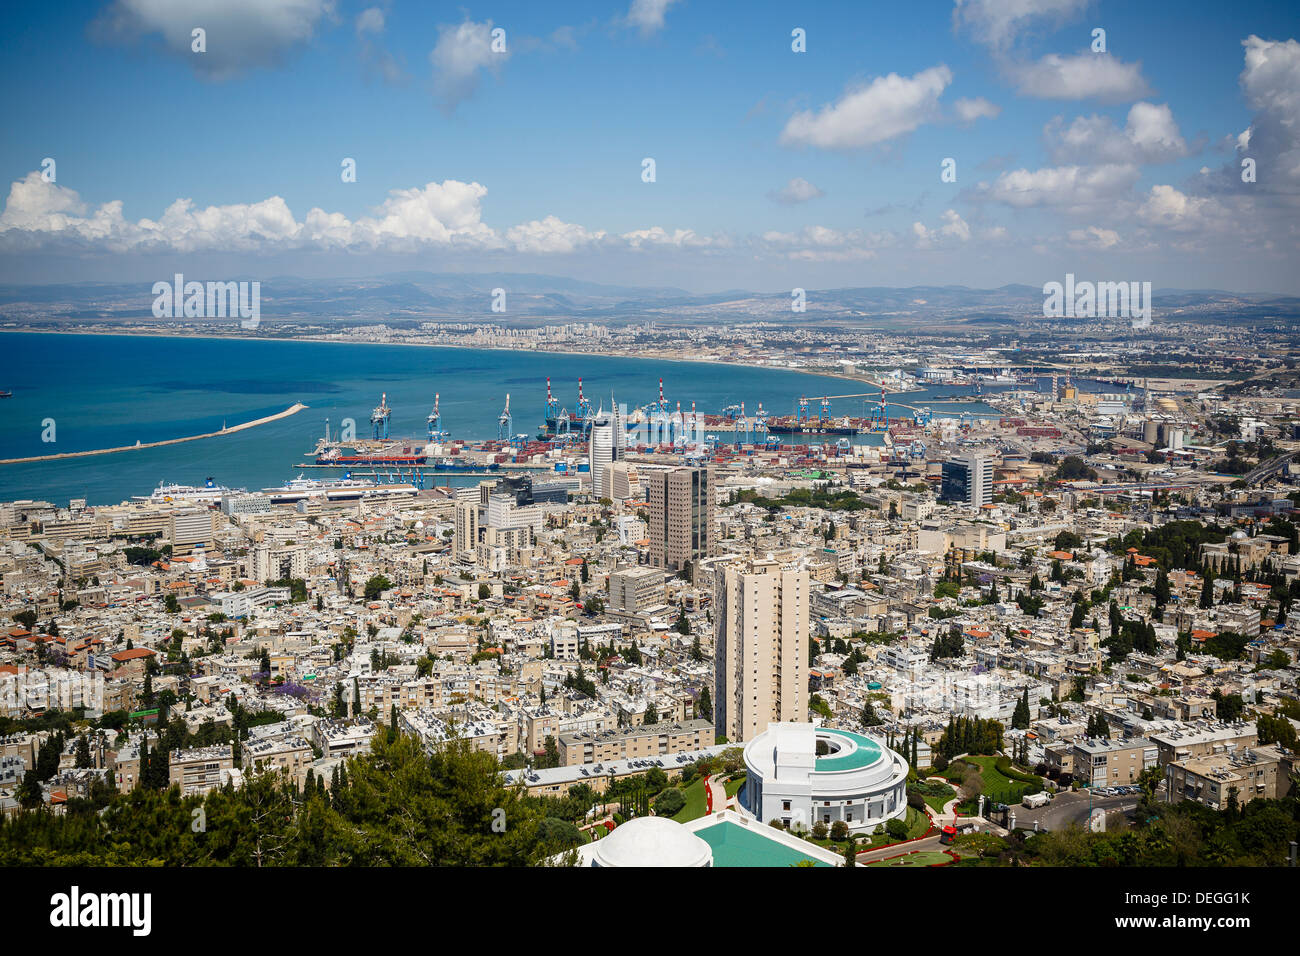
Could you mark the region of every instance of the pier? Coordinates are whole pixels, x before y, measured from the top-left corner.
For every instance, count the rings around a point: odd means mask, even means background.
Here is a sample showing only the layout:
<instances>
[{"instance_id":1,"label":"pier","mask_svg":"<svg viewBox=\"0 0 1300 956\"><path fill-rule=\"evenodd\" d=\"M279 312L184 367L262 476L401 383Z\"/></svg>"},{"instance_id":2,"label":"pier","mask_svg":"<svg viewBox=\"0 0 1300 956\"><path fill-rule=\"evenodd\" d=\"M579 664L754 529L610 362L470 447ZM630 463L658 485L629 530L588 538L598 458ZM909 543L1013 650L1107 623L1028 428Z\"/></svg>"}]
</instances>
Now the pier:
<instances>
[{"instance_id":1,"label":"pier","mask_svg":"<svg viewBox=\"0 0 1300 956\"><path fill-rule=\"evenodd\" d=\"M212 432L196 435L110 448L6 459L0 459L0 465L30 463L118 453L159 447L204 439L224 436L256 427L291 416L309 407L300 403L296 403L284 411L268 416Z\"/></svg>"}]
</instances>

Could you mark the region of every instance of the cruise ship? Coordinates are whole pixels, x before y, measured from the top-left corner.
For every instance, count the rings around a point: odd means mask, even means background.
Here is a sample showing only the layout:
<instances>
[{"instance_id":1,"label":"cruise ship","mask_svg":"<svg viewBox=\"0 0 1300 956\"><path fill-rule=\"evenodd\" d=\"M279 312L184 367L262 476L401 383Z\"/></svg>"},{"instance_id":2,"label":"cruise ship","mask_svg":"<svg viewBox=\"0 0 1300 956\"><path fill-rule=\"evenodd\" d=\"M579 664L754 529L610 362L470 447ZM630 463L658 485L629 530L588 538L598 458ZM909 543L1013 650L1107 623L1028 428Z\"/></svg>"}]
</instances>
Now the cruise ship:
<instances>
[{"instance_id":1,"label":"cruise ship","mask_svg":"<svg viewBox=\"0 0 1300 956\"><path fill-rule=\"evenodd\" d=\"M148 496L133 496L132 501L157 504L181 500L211 504L219 503L223 495L235 493L235 491L225 486L215 484L214 479L209 476L203 486L183 485L163 482Z\"/></svg>"},{"instance_id":2,"label":"cruise ship","mask_svg":"<svg viewBox=\"0 0 1300 956\"><path fill-rule=\"evenodd\" d=\"M305 499L323 499L329 501L345 501L371 497L398 497L415 495L419 490L414 484L404 483L380 484L348 478L320 480L306 478L301 475L281 486L263 489L262 493L270 498L273 504L293 504Z\"/></svg>"}]
</instances>

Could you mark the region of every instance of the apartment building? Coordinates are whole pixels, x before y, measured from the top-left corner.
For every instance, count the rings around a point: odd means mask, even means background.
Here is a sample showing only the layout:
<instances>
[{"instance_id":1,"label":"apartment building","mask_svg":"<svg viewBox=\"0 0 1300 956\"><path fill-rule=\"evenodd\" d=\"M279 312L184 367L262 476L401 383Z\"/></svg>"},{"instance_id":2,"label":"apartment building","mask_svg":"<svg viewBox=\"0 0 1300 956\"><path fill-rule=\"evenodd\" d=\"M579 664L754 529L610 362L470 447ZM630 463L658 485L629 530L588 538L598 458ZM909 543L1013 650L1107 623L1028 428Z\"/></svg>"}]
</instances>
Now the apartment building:
<instances>
[{"instance_id":1,"label":"apartment building","mask_svg":"<svg viewBox=\"0 0 1300 956\"><path fill-rule=\"evenodd\" d=\"M1216 810L1224 809L1235 801L1239 806L1254 799L1277 799L1286 797L1291 791L1291 776L1296 770L1296 754L1278 746L1245 747L1229 752L1189 757L1171 762L1166 768L1167 799L1172 802L1194 800Z\"/></svg>"},{"instance_id":2,"label":"apartment building","mask_svg":"<svg viewBox=\"0 0 1300 956\"><path fill-rule=\"evenodd\" d=\"M1106 738L1080 738L1072 743L1074 778L1083 784L1094 787L1105 787L1135 784L1143 770L1157 765L1157 751L1153 743L1145 738L1112 739Z\"/></svg>"},{"instance_id":3,"label":"apartment building","mask_svg":"<svg viewBox=\"0 0 1300 956\"><path fill-rule=\"evenodd\" d=\"M633 614L638 613L650 607L663 604L665 599L664 573L660 569L649 567L635 567L617 570L609 575L609 607L613 610L618 610Z\"/></svg>"},{"instance_id":4,"label":"apartment building","mask_svg":"<svg viewBox=\"0 0 1300 956\"><path fill-rule=\"evenodd\" d=\"M748 741L764 731L770 721L808 721L809 572L773 561L750 561L721 567L715 575L714 622L715 652L715 720L718 731L734 742Z\"/></svg>"},{"instance_id":5,"label":"apartment building","mask_svg":"<svg viewBox=\"0 0 1300 956\"><path fill-rule=\"evenodd\" d=\"M457 555L476 548L478 540L479 512L477 502L472 501L457 501L455 508L455 524L453 542L453 549Z\"/></svg>"},{"instance_id":6,"label":"apartment building","mask_svg":"<svg viewBox=\"0 0 1300 956\"><path fill-rule=\"evenodd\" d=\"M1233 751L1255 746L1259 741L1254 721L1229 723L1198 724L1188 728L1151 734L1150 738L1157 748L1158 762L1162 768L1174 762L1198 757L1228 754Z\"/></svg>"},{"instance_id":7,"label":"apartment building","mask_svg":"<svg viewBox=\"0 0 1300 956\"><path fill-rule=\"evenodd\" d=\"M182 796L205 794L223 785L223 774L227 780L234 767L233 754L231 745L213 745L215 746L173 750L169 756L169 785L180 787Z\"/></svg>"},{"instance_id":8,"label":"apartment building","mask_svg":"<svg viewBox=\"0 0 1300 956\"><path fill-rule=\"evenodd\" d=\"M697 751L713 745L715 737L713 724L708 720L696 719L677 723L664 722L632 728L562 734L557 739L560 766L569 766L625 760L650 759L665 755Z\"/></svg>"}]
</instances>

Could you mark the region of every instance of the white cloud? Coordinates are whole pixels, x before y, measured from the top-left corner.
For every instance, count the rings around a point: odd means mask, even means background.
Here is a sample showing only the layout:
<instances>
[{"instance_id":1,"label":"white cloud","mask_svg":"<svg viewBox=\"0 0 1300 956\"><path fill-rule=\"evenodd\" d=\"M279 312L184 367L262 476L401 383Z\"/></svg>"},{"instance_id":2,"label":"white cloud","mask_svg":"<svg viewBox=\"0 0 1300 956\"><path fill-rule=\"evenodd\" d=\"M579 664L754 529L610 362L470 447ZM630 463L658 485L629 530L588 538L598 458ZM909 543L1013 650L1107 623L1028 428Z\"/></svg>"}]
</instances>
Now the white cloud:
<instances>
[{"instance_id":1,"label":"white cloud","mask_svg":"<svg viewBox=\"0 0 1300 956\"><path fill-rule=\"evenodd\" d=\"M1069 231L1067 235L1070 242L1074 244L1101 250L1107 249L1119 244L1120 236L1116 231L1095 226L1090 226L1084 229L1074 229Z\"/></svg>"},{"instance_id":2,"label":"white cloud","mask_svg":"<svg viewBox=\"0 0 1300 956\"><path fill-rule=\"evenodd\" d=\"M667 10L678 0L633 0L627 15L627 22L638 29L643 36L648 36L662 29L665 25L665 17Z\"/></svg>"},{"instance_id":3,"label":"white cloud","mask_svg":"<svg viewBox=\"0 0 1300 956\"><path fill-rule=\"evenodd\" d=\"M287 50L310 41L323 20L333 18L334 0L188 0L182 4L173 0L116 0L93 25L101 35L127 42L158 34L165 48L188 61L197 73L215 79L227 78L254 67L274 65ZM198 26L206 31L206 52L192 51L192 31Z\"/></svg>"},{"instance_id":4,"label":"white cloud","mask_svg":"<svg viewBox=\"0 0 1300 956\"><path fill-rule=\"evenodd\" d=\"M911 132L938 113L938 99L953 79L948 67L939 64L907 78L894 73L874 79L869 85L850 90L836 102L822 107L818 112L800 111L790 118L780 136L784 144L802 144L827 149L847 149L869 147Z\"/></svg>"},{"instance_id":5,"label":"white cloud","mask_svg":"<svg viewBox=\"0 0 1300 956\"><path fill-rule=\"evenodd\" d=\"M1253 35L1243 41L1245 65L1239 81L1248 103L1256 112L1249 129L1239 139L1239 149L1249 150L1262 172L1256 185L1272 190L1276 185L1288 188L1275 191L1294 194L1294 188L1300 185L1300 43L1293 39L1285 41L1267 41Z\"/></svg>"},{"instance_id":6,"label":"white cloud","mask_svg":"<svg viewBox=\"0 0 1300 956\"><path fill-rule=\"evenodd\" d=\"M1138 102L1130 109L1125 127L1122 131L1106 116L1077 117L1068 127L1063 127L1060 117L1048 124L1044 132L1053 161L1062 164L1083 162L1117 163L1163 163L1185 156L1188 150L1168 105Z\"/></svg>"},{"instance_id":7,"label":"white cloud","mask_svg":"<svg viewBox=\"0 0 1300 956\"><path fill-rule=\"evenodd\" d=\"M795 261L822 262L844 262L875 258L878 250L893 245L897 239L892 232L867 233L860 230L843 231L823 226L810 226L796 232L768 231L761 236L760 250L781 255Z\"/></svg>"},{"instance_id":8,"label":"white cloud","mask_svg":"<svg viewBox=\"0 0 1300 956\"><path fill-rule=\"evenodd\" d=\"M824 195L823 191L806 180L800 177L794 177L783 187L779 190L773 190L767 194L771 200L784 204L796 204L806 202Z\"/></svg>"},{"instance_id":9,"label":"white cloud","mask_svg":"<svg viewBox=\"0 0 1300 956\"><path fill-rule=\"evenodd\" d=\"M631 248L638 249L662 246L700 248L714 244L714 239L699 236L691 229L678 229L670 232L658 226L648 228L624 233L619 237Z\"/></svg>"},{"instance_id":10,"label":"white cloud","mask_svg":"<svg viewBox=\"0 0 1300 956\"><path fill-rule=\"evenodd\" d=\"M1036 62L1010 66L1008 70L1020 94L1036 98L1073 100L1096 99L1105 102L1122 102L1148 95L1151 90L1141 74L1140 64L1124 62L1107 54L1085 52L1071 56L1048 54Z\"/></svg>"},{"instance_id":11,"label":"white cloud","mask_svg":"<svg viewBox=\"0 0 1300 956\"><path fill-rule=\"evenodd\" d=\"M406 79L395 58L383 45L382 38L386 25L386 19L383 10L377 7L371 7L364 10L358 16L355 23L355 31L361 46L361 57L367 68L376 72L388 83L398 83Z\"/></svg>"},{"instance_id":12,"label":"white cloud","mask_svg":"<svg viewBox=\"0 0 1300 956\"><path fill-rule=\"evenodd\" d=\"M174 200L159 219L125 220L119 200L89 211L75 191L43 180L37 171L12 184L4 211L0 216L0 235L21 245L55 241L92 242L107 251L119 252L152 247L184 252L204 250L255 251L278 247L362 248L407 251L429 246L468 245L489 249L504 244L493 230L481 221L481 201L487 189L479 184L449 180L410 189L394 190L372 215L351 222L344 215L313 208L299 224L282 197L274 196L257 202L198 207L188 198Z\"/></svg>"},{"instance_id":13,"label":"white cloud","mask_svg":"<svg viewBox=\"0 0 1300 956\"><path fill-rule=\"evenodd\" d=\"M982 97L960 98L954 101L954 113L962 123L969 124L981 118L993 119L998 117L1002 111L1001 107Z\"/></svg>"},{"instance_id":14,"label":"white cloud","mask_svg":"<svg viewBox=\"0 0 1300 956\"><path fill-rule=\"evenodd\" d=\"M472 95L477 89L481 72L498 70L510 56L509 48L504 52L493 52L491 32L493 25L491 20L480 23L467 20L456 26L440 26L438 41L428 56L433 69L434 94L447 112L453 111L458 104Z\"/></svg>"},{"instance_id":15,"label":"white cloud","mask_svg":"<svg viewBox=\"0 0 1300 956\"><path fill-rule=\"evenodd\" d=\"M917 240L918 247L925 248L947 239L965 242L971 238L971 231L969 226L955 210L949 209L942 214L943 224L936 230L929 229L919 221L913 223L913 233Z\"/></svg>"},{"instance_id":16,"label":"white cloud","mask_svg":"<svg viewBox=\"0 0 1300 956\"><path fill-rule=\"evenodd\" d=\"M552 215L540 220L535 220L512 227L506 231L506 238L513 248L522 253L547 254L559 254L572 253L580 248L602 240L606 234L602 231L592 232L579 225L564 222Z\"/></svg>"},{"instance_id":17,"label":"white cloud","mask_svg":"<svg viewBox=\"0 0 1300 956\"><path fill-rule=\"evenodd\" d=\"M356 19L356 30L358 34L367 33L383 33L385 26L385 16L383 10L377 7L366 8Z\"/></svg>"},{"instance_id":18,"label":"white cloud","mask_svg":"<svg viewBox=\"0 0 1300 956\"><path fill-rule=\"evenodd\" d=\"M955 26L968 26L977 41L999 50L1011 45L1021 31L1035 22L1050 20L1062 22L1080 13L1088 5L1088 0L955 0L953 15Z\"/></svg>"},{"instance_id":19,"label":"white cloud","mask_svg":"<svg viewBox=\"0 0 1300 956\"><path fill-rule=\"evenodd\" d=\"M1147 199L1138 209L1138 218L1149 226L1158 226L1180 231L1198 230L1212 224L1223 215L1215 200L1190 196L1169 185L1155 185L1151 189Z\"/></svg>"},{"instance_id":20,"label":"white cloud","mask_svg":"<svg viewBox=\"0 0 1300 956\"><path fill-rule=\"evenodd\" d=\"M975 193L975 197L1002 203L1017 208L1044 207L1084 207L1099 203L1116 201L1129 193L1139 178L1139 167L1129 164L1107 164L1092 167L1075 165L1040 168L1036 170L1019 169L1003 173L991 184L981 183Z\"/></svg>"}]
</instances>

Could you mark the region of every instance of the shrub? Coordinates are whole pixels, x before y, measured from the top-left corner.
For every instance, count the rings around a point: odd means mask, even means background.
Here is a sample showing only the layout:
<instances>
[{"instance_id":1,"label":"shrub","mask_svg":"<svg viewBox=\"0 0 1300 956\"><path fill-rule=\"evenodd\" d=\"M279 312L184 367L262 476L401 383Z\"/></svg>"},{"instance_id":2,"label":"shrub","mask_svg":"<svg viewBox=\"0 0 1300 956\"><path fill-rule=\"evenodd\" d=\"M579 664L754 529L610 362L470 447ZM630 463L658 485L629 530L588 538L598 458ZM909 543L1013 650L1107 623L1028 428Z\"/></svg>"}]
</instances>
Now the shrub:
<instances>
[{"instance_id":1,"label":"shrub","mask_svg":"<svg viewBox=\"0 0 1300 956\"><path fill-rule=\"evenodd\" d=\"M847 839L849 835L849 828L845 821L840 820L833 823L830 830L830 835L833 840L840 841Z\"/></svg>"},{"instance_id":2,"label":"shrub","mask_svg":"<svg viewBox=\"0 0 1300 956\"><path fill-rule=\"evenodd\" d=\"M899 840L906 839L908 832L908 827L904 820L895 818L889 820L886 824L886 830L889 836L894 839Z\"/></svg>"},{"instance_id":3,"label":"shrub","mask_svg":"<svg viewBox=\"0 0 1300 956\"><path fill-rule=\"evenodd\" d=\"M659 794L655 802L655 811L658 816L673 816L680 812L686 805L686 798L680 789L666 789Z\"/></svg>"},{"instance_id":4,"label":"shrub","mask_svg":"<svg viewBox=\"0 0 1300 956\"><path fill-rule=\"evenodd\" d=\"M826 839L829 831L826 823L819 821L812 827L812 834L815 839L822 840Z\"/></svg>"}]
</instances>

